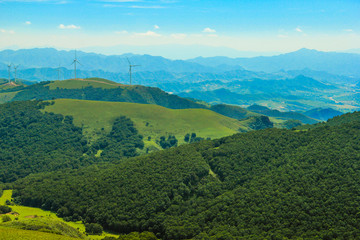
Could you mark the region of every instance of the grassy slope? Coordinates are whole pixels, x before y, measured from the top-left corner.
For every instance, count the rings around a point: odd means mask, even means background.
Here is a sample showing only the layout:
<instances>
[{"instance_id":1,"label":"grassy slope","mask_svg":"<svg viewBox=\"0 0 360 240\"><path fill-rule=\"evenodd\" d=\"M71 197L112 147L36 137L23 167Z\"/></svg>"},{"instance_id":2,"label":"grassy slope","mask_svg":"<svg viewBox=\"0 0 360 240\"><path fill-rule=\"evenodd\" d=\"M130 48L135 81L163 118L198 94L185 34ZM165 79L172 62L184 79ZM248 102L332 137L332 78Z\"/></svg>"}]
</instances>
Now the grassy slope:
<instances>
[{"instance_id":1,"label":"grassy slope","mask_svg":"<svg viewBox=\"0 0 360 240\"><path fill-rule=\"evenodd\" d=\"M42 232L28 230L24 230L12 228L4 227L0 227L0 239L13 240L20 240L18 239L25 240L50 240L48 239L55 240L74 240L79 238L74 238L61 235L54 234Z\"/></svg>"},{"instance_id":2,"label":"grassy slope","mask_svg":"<svg viewBox=\"0 0 360 240\"><path fill-rule=\"evenodd\" d=\"M123 115L131 118L139 132L144 138L146 146L154 145L154 140L160 138L160 136L175 135L180 144L184 142L183 139L185 134L195 132L198 136L206 138L217 138L234 134L241 127L244 131L249 129L245 126L241 125L239 121L205 109L185 109L177 110L169 109L156 105L115 102L88 101L64 99L57 99L54 105L48 106L44 110L48 112L60 113L64 115L72 115L74 118L74 125L83 126L85 134L91 139L95 139L100 136L103 131L107 133L111 130L112 124L116 117ZM149 135L153 140L150 142L146 141ZM104 127L104 131L100 130Z\"/></svg>"},{"instance_id":3,"label":"grassy slope","mask_svg":"<svg viewBox=\"0 0 360 240\"><path fill-rule=\"evenodd\" d=\"M65 223L71 227L77 229L81 232L85 234L85 225L81 221L75 222L66 222L61 218L57 217L55 213L48 211L43 210L39 208L28 207L24 206L15 205L11 207L13 212L20 214L18 216L8 215L12 218L13 222L16 216L19 221L31 220L28 216L37 216L43 218L48 218L52 221L59 221ZM47 235L45 233L36 231L31 231L16 229L5 227L0 226L0 239L9 239L5 237L7 237L9 232L13 232L14 236L18 236L18 238L8 238L11 239L76 239L71 237L62 236L51 234ZM11 200L12 194L12 190L4 190L3 194L0 198L0 205L4 205L7 200ZM106 236L112 236L116 237L117 236L109 233L104 232L101 236L89 236L88 239L91 240L96 240L104 238ZM53 235L59 238L51 238L52 235ZM50 237L44 238L49 235ZM24 235L24 238L20 237Z\"/></svg>"}]
</instances>

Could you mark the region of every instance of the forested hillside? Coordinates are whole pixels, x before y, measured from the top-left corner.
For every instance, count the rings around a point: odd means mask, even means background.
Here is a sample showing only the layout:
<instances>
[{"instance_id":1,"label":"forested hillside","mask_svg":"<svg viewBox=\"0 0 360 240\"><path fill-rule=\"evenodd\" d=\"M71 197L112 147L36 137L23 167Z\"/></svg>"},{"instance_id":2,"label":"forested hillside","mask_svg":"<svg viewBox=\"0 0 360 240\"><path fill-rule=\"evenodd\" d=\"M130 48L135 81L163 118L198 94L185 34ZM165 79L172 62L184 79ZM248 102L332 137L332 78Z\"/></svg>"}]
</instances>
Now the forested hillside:
<instances>
[{"instance_id":1,"label":"forested hillside","mask_svg":"<svg viewBox=\"0 0 360 240\"><path fill-rule=\"evenodd\" d=\"M122 233L149 231L164 239L296 239L354 239L360 237L360 222L358 221L360 185L360 170L358 160L360 156L360 124L358 114L346 116L357 121L334 126L325 126L306 131L298 131L269 129L234 135L220 139L182 146L144 156L129 159L113 165L87 167L79 170L63 171L33 175L17 181L15 185L15 200L23 204L50 209L69 219L81 219L86 222L97 222L106 228ZM343 122L340 117L335 121Z\"/></svg>"},{"instance_id":2,"label":"forested hillside","mask_svg":"<svg viewBox=\"0 0 360 240\"><path fill-rule=\"evenodd\" d=\"M124 157L136 156L136 148L141 148L143 145L142 140L130 119L122 118L115 119L111 132L105 135L92 145L89 145L82 133L81 127L73 125L73 117L59 114L41 112L40 110L52 103L37 101L25 101L21 102L14 102L0 105L0 146L1 150L0 155L0 182L10 182L33 173L69 168L78 168L82 166L86 166L97 161L110 161L112 154L116 153L116 161ZM101 158L95 158L93 152L99 149L103 149L105 157Z\"/></svg>"},{"instance_id":3,"label":"forested hillside","mask_svg":"<svg viewBox=\"0 0 360 240\"><path fill-rule=\"evenodd\" d=\"M153 88L141 86L130 86L126 87L116 86L111 86L111 88L92 87L94 86L75 88L60 88L58 87L53 89L47 85L51 82L43 82L41 83L25 87L12 88L11 92L18 92L11 101L29 100L33 99L46 100L65 98L89 100L114 101L123 102L129 102L142 103L155 104L166 107L175 109L192 108L202 108L203 106L186 99L173 95L168 94L157 88ZM72 80L75 82L80 80Z\"/></svg>"}]
</instances>

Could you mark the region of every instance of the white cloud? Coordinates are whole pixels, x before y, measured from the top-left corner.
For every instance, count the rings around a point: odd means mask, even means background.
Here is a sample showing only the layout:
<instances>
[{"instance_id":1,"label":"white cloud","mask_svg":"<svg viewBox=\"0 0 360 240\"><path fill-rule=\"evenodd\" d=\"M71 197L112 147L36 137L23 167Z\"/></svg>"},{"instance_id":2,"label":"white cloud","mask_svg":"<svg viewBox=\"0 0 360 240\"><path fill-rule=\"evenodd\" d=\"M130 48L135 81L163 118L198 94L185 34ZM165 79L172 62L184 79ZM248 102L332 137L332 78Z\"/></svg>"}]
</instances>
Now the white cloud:
<instances>
[{"instance_id":1,"label":"white cloud","mask_svg":"<svg viewBox=\"0 0 360 240\"><path fill-rule=\"evenodd\" d=\"M154 25L154 29L159 29L160 27L158 25Z\"/></svg>"},{"instance_id":2,"label":"white cloud","mask_svg":"<svg viewBox=\"0 0 360 240\"><path fill-rule=\"evenodd\" d=\"M0 33L9 34L15 34L15 31L13 30L0 29Z\"/></svg>"},{"instance_id":3,"label":"white cloud","mask_svg":"<svg viewBox=\"0 0 360 240\"><path fill-rule=\"evenodd\" d=\"M146 36L157 37L161 36L161 35L152 31L148 31L144 33L135 33L135 35L140 36Z\"/></svg>"},{"instance_id":4,"label":"white cloud","mask_svg":"<svg viewBox=\"0 0 360 240\"><path fill-rule=\"evenodd\" d=\"M61 24L57 27L60 29L79 29L82 27L74 25L73 24L67 25Z\"/></svg>"},{"instance_id":5,"label":"white cloud","mask_svg":"<svg viewBox=\"0 0 360 240\"><path fill-rule=\"evenodd\" d=\"M213 29L212 29L208 27L204 29L203 32L206 33L214 33L217 31Z\"/></svg>"},{"instance_id":6,"label":"white cloud","mask_svg":"<svg viewBox=\"0 0 360 240\"><path fill-rule=\"evenodd\" d=\"M353 32L353 30L351 29L346 29L343 31L349 32Z\"/></svg>"},{"instance_id":7,"label":"white cloud","mask_svg":"<svg viewBox=\"0 0 360 240\"><path fill-rule=\"evenodd\" d=\"M296 29L295 27L295 31L302 33L303 32L302 29L301 30L298 26Z\"/></svg>"},{"instance_id":8,"label":"white cloud","mask_svg":"<svg viewBox=\"0 0 360 240\"><path fill-rule=\"evenodd\" d=\"M179 33L174 33L176 34L171 34L171 37L175 39L185 39L187 36L187 34Z\"/></svg>"},{"instance_id":9,"label":"white cloud","mask_svg":"<svg viewBox=\"0 0 360 240\"><path fill-rule=\"evenodd\" d=\"M26 21L25 23L26 25L30 25L33 24L29 21Z\"/></svg>"}]
</instances>

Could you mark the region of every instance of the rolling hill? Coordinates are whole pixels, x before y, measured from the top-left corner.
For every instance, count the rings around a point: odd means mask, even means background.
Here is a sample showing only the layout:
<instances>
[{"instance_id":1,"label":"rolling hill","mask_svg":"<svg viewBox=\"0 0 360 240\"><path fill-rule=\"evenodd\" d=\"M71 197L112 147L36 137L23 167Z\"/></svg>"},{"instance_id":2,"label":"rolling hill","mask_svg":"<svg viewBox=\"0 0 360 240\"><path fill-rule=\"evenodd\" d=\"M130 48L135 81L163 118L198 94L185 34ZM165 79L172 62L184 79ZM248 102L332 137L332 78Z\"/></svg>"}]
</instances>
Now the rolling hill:
<instances>
[{"instance_id":1,"label":"rolling hill","mask_svg":"<svg viewBox=\"0 0 360 240\"><path fill-rule=\"evenodd\" d=\"M303 113L305 115L312 118L321 120L325 121L336 116L342 115L343 113L339 111L335 110L331 108L315 108L317 109L312 109Z\"/></svg>"},{"instance_id":2,"label":"rolling hill","mask_svg":"<svg viewBox=\"0 0 360 240\"><path fill-rule=\"evenodd\" d=\"M352 239L360 235L358 216L359 202L357 198L360 187L358 179L360 174L358 167L360 119L358 114L348 114L335 118L339 125L319 127L308 131L297 131L269 129L235 135L215 140L186 145L126 160L114 165L95 166L69 171L60 171L29 176L15 182L14 198L23 204L52 210L71 218L80 216L85 222L98 222L105 228L122 233L149 231L153 232L161 239L293 239L335 239L341 237Z\"/></svg>"},{"instance_id":3,"label":"rolling hill","mask_svg":"<svg viewBox=\"0 0 360 240\"><path fill-rule=\"evenodd\" d=\"M84 135L90 139L96 139L105 133L110 132L114 119L120 116L125 116L131 119L134 123L139 132L144 138L145 148L153 146L160 148L155 142L162 136L174 135L178 140L179 144L184 143L184 136L188 133L196 133L198 137L207 138L217 138L230 135L236 133L240 130L245 131L251 130L245 125L243 125L235 119L227 117L206 109L183 109L173 110L156 105L119 102L113 102L91 101L63 99L57 99L53 105L47 105L43 111L52 112L56 114L69 115L74 117L74 125L82 127Z\"/></svg>"}]
</instances>

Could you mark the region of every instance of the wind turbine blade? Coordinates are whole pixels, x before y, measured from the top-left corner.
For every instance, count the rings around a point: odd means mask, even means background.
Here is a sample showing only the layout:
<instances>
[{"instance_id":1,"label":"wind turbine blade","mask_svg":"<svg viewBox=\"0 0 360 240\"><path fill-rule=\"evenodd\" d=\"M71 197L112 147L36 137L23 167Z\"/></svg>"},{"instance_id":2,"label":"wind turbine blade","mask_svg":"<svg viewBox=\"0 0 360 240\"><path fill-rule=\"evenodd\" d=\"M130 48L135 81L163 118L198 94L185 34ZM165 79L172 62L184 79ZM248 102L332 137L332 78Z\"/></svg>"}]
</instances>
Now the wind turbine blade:
<instances>
[{"instance_id":1,"label":"wind turbine blade","mask_svg":"<svg viewBox=\"0 0 360 240\"><path fill-rule=\"evenodd\" d=\"M130 66L131 64L131 63L127 57L126 58L128 62Z\"/></svg>"}]
</instances>

